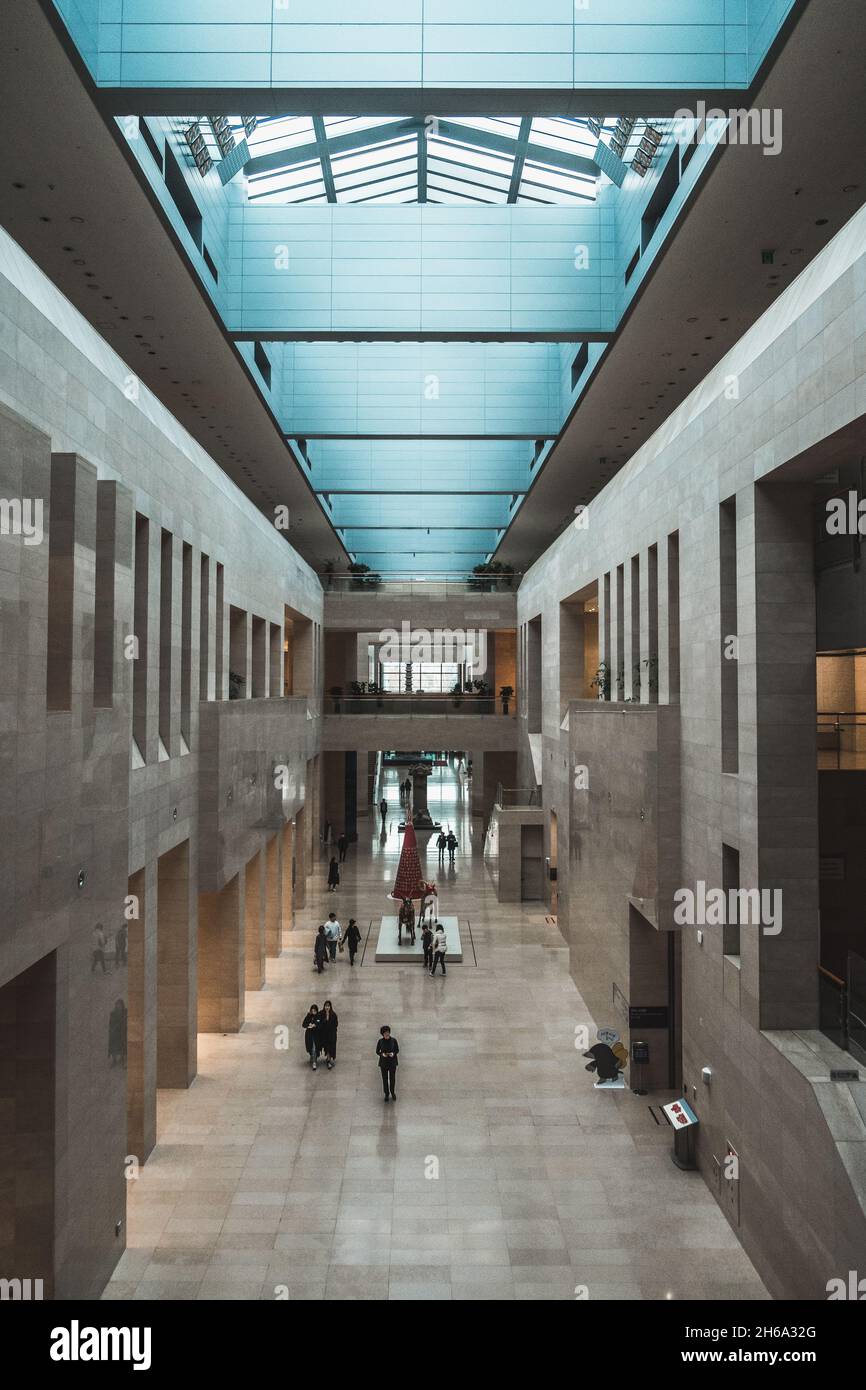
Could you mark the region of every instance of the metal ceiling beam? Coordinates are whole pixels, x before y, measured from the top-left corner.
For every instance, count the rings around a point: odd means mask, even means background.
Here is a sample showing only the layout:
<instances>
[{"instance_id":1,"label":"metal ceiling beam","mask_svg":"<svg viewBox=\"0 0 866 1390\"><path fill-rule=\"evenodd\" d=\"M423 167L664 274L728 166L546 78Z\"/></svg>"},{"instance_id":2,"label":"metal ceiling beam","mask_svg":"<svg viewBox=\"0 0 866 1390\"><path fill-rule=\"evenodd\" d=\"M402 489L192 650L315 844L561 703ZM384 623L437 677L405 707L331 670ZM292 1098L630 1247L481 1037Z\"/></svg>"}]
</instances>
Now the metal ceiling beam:
<instances>
[{"instance_id":1,"label":"metal ceiling beam","mask_svg":"<svg viewBox=\"0 0 866 1390\"><path fill-rule=\"evenodd\" d=\"M425 204L427 200L427 128L426 123L424 127L418 131L417 138L418 188L418 204Z\"/></svg>"},{"instance_id":2,"label":"metal ceiling beam","mask_svg":"<svg viewBox=\"0 0 866 1390\"><path fill-rule=\"evenodd\" d=\"M438 120L438 135L465 144L473 145L494 152L515 156L519 139L481 130L448 120ZM594 159L554 149L549 146L527 143L525 158L558 168L595 177L599 171Z\"/></svg>"},{"instance_id":3,"label":"metal ceiling beam","mask_svg":"<svg viewBox=\"0 0 866 1390\"><path fill-rule=\"evenodd\" d=\"M321 115L313 116L313 125L316 142L316 147L321 166L326 195L329 203L337 203L337 197L331 164L330 152L324 119Z\"/></svg>"},{"instance_id":4,"label":"metal ceiling beam","mask_svg":"<svg viewBox=\"0 0 866 1390\"><path fill-rule=\"evenodd\" d=\"M547 434L543 432L470 434L466 433L442 434L356 433L322 433L298 430L293 433L284 435L288 442L302 438L306 441L312 440L421 441L451 441L464 442L497 441L550 441L559 437L555 434Z\"/></svg>"},{"instance_id":5,"label":"metal ceiling beam","mask_svg":"<svg viewBox=\"0 0 866 1390\"><path fill-rule=\"evenodd\" d=\"M532 117L522 117L515 154L507 200L508 204L515 204L518 196L532 127Z\"/></svg>"},{"instance_id":6,"label":"metal ceiling beam","mask_svg":"<svg viewBox=\"0 0 866 1390\"><path fill-rule=\"evenodd\" d=\"M368 489L357 489L328 486L321 491L327 491L329 496L374 496L391 497L392 495L437 497L442 496L503 496L512 497L516 494L513 488L503 489L470 489L449 487L440 491L428 489L407 489L401 486L399 489L385 490L381 487ZM524 496L525 492L521 491L516 496Z\"/></svg>"},{"instance_id":7,"label":"metal ceiling beam","mask_svg":"<svg viewBox=\"0 0 866 1390\"><path fill-rule=\"evenodd\" d=\"M400 120L343 135L337 135L327 139L330 155L345 153L405 137L422 128L422 123L412 118ZM244 165L244 171L249 177L275 171L320 158L318 140L304 145L271 152L267 154L253 157Z\"/></svg>"},{"instance_id":8,"label":"metal ceiling beam","mask_svg":"<svg viewBox=\"0 0 866 1390\"><path fill-rule=\"evenodd\" d=\"M533 117L523 117L518 137L502 135L449 120L439 119L431 131L432 138L441 138L517 159L518 155L545 165L594 178L600 170L594 159L528 141ZM427 137L427 126L423 122L408 118L344 135L326 137L323 116L314 117L314 131L318 123L329 156L351 152L394 141L415 134L418 140L419 170L420 175L423 142ZM247 177L259 176L315 160L321 160L321 145L318 137L314 142L253 157L243 166ZM427 148L424 144L423 155L426 166Z\"/></svg>"}]
</instances>

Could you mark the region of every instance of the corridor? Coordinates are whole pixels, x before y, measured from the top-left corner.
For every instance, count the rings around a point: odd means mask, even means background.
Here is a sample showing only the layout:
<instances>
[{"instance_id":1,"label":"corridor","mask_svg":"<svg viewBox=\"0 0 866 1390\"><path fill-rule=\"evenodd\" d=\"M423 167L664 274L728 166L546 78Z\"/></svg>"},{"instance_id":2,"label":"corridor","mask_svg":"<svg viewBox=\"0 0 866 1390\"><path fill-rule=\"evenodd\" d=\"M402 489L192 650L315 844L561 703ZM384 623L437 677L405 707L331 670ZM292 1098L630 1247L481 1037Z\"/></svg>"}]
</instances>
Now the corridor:
<instances>
[{"instance_id":1,"label":"corridor","mask_svg":"<svg viewBox=\"0 0 866 1390\"><path fill-rule=\"evenodd\" d=\"M433 981L419 966L374 964L375 932L352 971L344 954L319 978L312 968L313 929L334 907L343 925L356 916L364 938L385 911L400 851L398 772L385 774L389 813L384 837L373 813L361 821L359 844L350 848L337 894L324 891L326 860L319 862L287 951L268 963L265 989L246 995L246 1024L241 1034L199 1036L199 1073L189 1090L159 1093L159 1144L138 1179L130 1183L127 1248L103 1296L110 1299L622 1299L761 1299L768 1295L699 1174L679 1172L670 1161L670 1131L657 1127L643 1096L595 1091L573 1042L576 1025L593 1024L568 973L568 950L557 928L536 908L498 904L483 867L480 822L469 817L469 792L449 767L431 777L428 800L434 816L454 825L460 844L453 873L437 871L435 844L427 850L428 874L439 882L442 911L459 915L466 959ZM340 1020L337 1066L310 1072L300 1023L310 1003L330 998ZM381 1023L389 1023L400 1044L397 1105L384 1106L374 1051Z\"/></svg>"}]
</instances>

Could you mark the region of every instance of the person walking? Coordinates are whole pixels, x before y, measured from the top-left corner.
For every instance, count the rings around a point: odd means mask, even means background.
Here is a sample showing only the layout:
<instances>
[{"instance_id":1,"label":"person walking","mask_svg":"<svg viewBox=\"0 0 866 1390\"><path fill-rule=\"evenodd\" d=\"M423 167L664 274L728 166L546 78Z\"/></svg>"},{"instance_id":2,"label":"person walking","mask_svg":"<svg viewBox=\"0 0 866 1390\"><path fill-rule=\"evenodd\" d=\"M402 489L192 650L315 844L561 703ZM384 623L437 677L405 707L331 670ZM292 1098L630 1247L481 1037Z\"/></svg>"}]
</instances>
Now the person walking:
<instances>
[{"instance_id":1,"label":"person walking","mask_svg":"<svg viewBox=\"0 0 866 1390\"><path fill-rule=\"evenodd\" d=\"M324 925L320 925L317 932L314 943L314 963L318 973L322 973L328 957L328 944Z\"/></svg>"},{"instance_id":2,"label":"person walking","mask_svg":"<svg viewBox=\"0 0 866 1390\"><path fill-rule=\"evenodd\" d=\"M348 945L349 959L349 963L353 968L355 961L355 957L361 938L361 933L354 918L350 918L347 928L343 936L341 944Z\"/></svg>"},{"instance_id":3,"label":"person walking","mask_svg":"<svg viewBox=\"0 0 866 1390\"><path fill-rule=\"evenodd\" d=\"M449 867L454 866L455 860L455 852L458 846L458 842L453 830L449 830L447 841L447 845L449 860Z\"/></svg>"},{"instance_id":4,"label":"person walking","mask_svg":"<svg viewBox=\"0 0 866 1390\"><path fill-rule=\"evenodd\" d=\"M443 925L437 922L434 933L432 943L433 963L430 971L431 977L435 974L437 964L441 964L443 977L446 973L445 960L447 948L447 941Z\"/></svg>"},{"instance_id":5,"label":"person walking","mask_svg":"<svg viewBox=\"0 0 866 1390\"><path fill-rule=\"evenodd\" d=\"M311 1062L312 1070L317 1070L317 1058L321 1049L319 1036L320 1020L319 1010L317 1004L312 1004L304 1018L303 1022L305 1047Z\"/></svg>"},{"instance_id":6,"label":"person walking","mask_svg":"<svg viewBox=\"0 0 866 1390\"><path fill-rule=\"evenodd\" d=\"M339 862L342 863L345 861L348 847L348 840L345 831L342 831L339 837L337 843L339 854Z\"/></svg>"},{"instance_id":7,"label":"person walking","mask_svg":"<svg viewBox=\"0 0 866 1390\"><path fill-rule=\"evenodd\" d=\"M390 1027L385 1025L380 1028L380 1038L376 1046L376 1051L382 1079L385 1103L390 1099L396 1101L395 1080L398 1061L399 1046L396 1038L392 1037Z\"/></svg>"},{"instance_id":8,"label":"person walking","mask_svg":"<svg viewBox=\"0 0 866 1390\"><path fill-rule=\"evenodd\" d=\"M433 930L429 923L425 922L422 931L421 937L424 954L424 967L430 972L433 962L433 957L432 946L434 934Z\"/></svg>"},{"instance_id":9,"label":"person walking","mask_svg":"<svg viewBox=\"0 0 866 1390\"><path fill-rule=\"evenodd\" d=\"M334 1011L330 1000L325 1000L319 1017L318 1036L318 1043L321 1054L325 1057L328 1070L333 1069L336 1058L338 1016Z\"/></svg>"},{"instance_id":10,"label":"person walking","mask_svg":"<svg viewBox=\"0 0 866 1390\"><path fill-rule=\"evenodd\" d=\"M338 859L332 855L329 866L327 883L329 892L336 892L340 882L340 873Z\"/></svg>"},{"instance_id":11,"label":"person walking","mask_svg":"<svg viewBox=\"0 0 866 1390\"><path fill-rule=\"evenodd\" d=\"M444 858L445 852L448 842L445 832L441 830L436 841L436 845L438 852L438 862L440 867L444 865Z\"/></svg>"},{"instance_id":12,"label":"person walking","mask_svg":"<svg viewBox=\"0 0 866 1390\"><path fill-rule=\"evenodd\" d=\"M381 820L382 829L384 830L388 811L388 804L385 798L383 797L379 804L379 809Z\"/></svg>"},{"instance_id":13,"label":"person walking","mask_svg":"<svg viewBox=\"0 0 866 1390\"><path fill-rule=\"evenodd\" d=\"M340 939L341 931L341 925L335 914L331 912L327 921L324 925L324 931L327 943L331 963L336 963L337 950Z\"/></svg>"},{"instance_id":14,"label":"person walking","mask_svg":"<svg viewBox=\"0 0 866 1390\"><path fill-rule=\"evenodd\" d=\"M105 951L107 940L102 924L97 922L92 933L92 955L91 974L96 970L97 965L101 965L103 974L107 973L105 959Z\"/></svg>"}]
</instances>

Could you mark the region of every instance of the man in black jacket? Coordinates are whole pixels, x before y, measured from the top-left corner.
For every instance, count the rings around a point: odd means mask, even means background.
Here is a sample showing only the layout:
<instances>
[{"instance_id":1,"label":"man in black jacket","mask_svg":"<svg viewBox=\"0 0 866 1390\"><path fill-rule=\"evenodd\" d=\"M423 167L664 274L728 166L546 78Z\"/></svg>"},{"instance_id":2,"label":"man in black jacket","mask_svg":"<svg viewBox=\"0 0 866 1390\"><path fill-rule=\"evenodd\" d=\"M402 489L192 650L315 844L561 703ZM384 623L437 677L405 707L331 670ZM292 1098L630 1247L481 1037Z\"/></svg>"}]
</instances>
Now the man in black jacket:
<instances>
[{"instance_id":1,"label":"man in black jacket","mask_svg":"<svg viewBox=\"0 0 866 1390\"><path fill-rule=\"evenodd\" d=\"M376 1046L376 1052L378 1057L383 1086L385 1103L390 1099L396 1100L395 1085L396 1070L398 1063L399 1046L396 1038L391 1036L390 1026L385 1025L380 1028L380 1038Z\"/></svg>"}]
</instances>

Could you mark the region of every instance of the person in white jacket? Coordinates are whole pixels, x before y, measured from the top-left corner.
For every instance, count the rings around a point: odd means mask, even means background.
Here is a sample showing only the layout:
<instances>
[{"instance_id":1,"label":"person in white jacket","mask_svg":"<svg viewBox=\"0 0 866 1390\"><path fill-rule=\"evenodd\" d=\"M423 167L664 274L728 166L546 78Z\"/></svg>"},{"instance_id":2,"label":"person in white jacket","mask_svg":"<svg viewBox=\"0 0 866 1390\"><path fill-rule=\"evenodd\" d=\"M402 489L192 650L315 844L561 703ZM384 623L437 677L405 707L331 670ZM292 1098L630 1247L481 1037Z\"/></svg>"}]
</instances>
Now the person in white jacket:
<instances>
[{"instance_id":1,"label":"person in white jacket","mask_svg":"<svg viewBox=\"0 0 866 1390\"><path fill-rule=\"evenodd\" d=\"M433 962L430 972L431 978L435 973L437 964L441 964L443 977L446 973L445 960L447 949L447 941L444 926L440 923L436 923L432 944Z\"/></svg>"}]
</instances>

